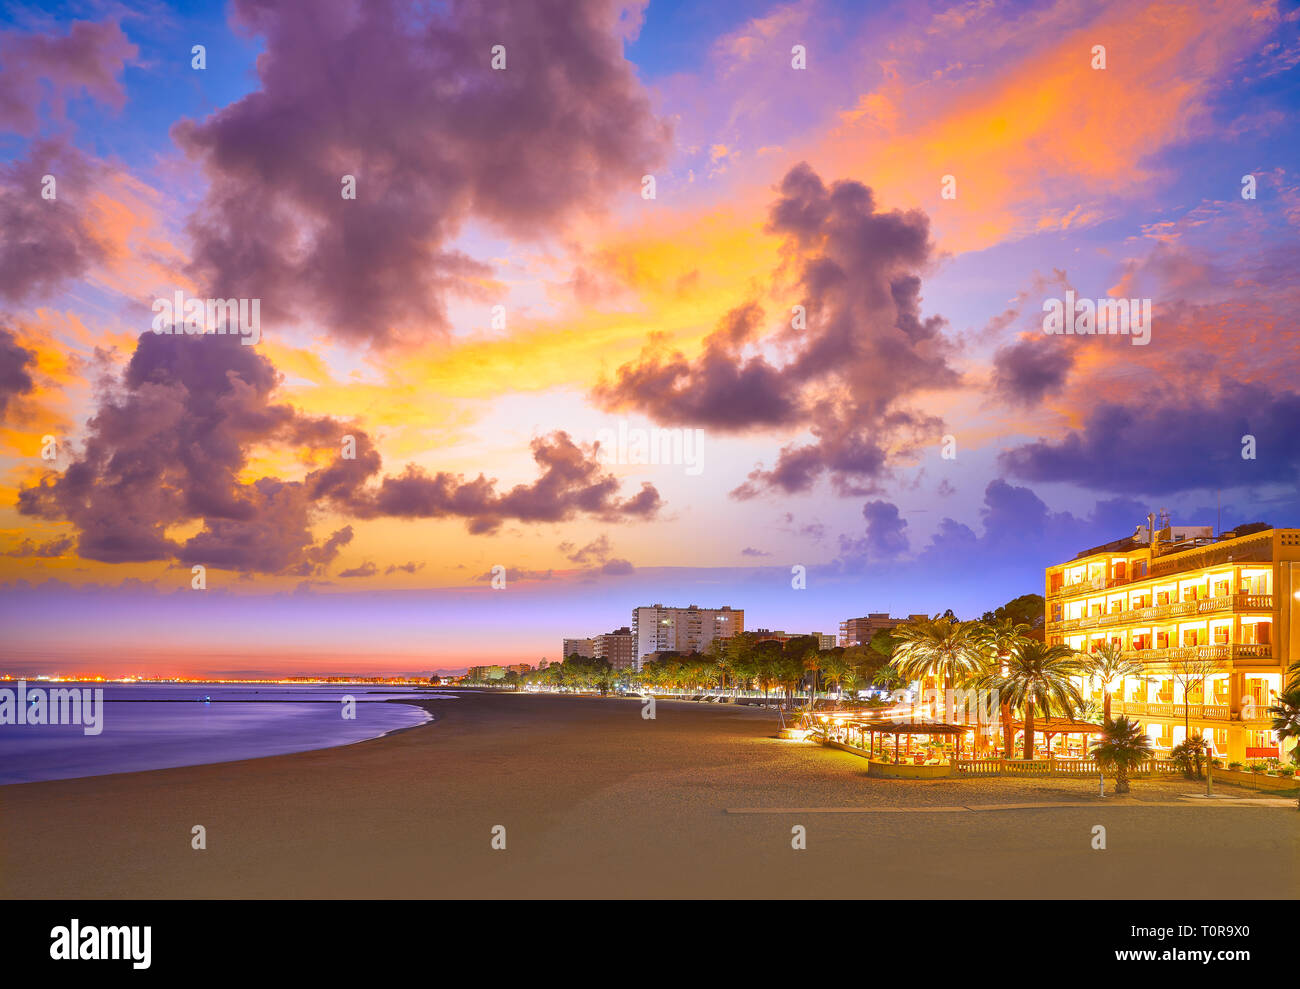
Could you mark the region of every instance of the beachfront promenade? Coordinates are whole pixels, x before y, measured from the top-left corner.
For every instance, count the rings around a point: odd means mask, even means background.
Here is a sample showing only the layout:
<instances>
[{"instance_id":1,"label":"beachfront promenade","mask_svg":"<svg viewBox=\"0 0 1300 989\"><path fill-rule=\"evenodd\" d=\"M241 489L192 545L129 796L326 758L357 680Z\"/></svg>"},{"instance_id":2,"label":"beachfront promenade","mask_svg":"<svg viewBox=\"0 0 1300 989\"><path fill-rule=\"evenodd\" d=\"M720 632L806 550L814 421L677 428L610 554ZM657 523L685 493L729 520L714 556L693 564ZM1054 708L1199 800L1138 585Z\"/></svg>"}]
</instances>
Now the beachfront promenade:
<instances>
[{"instance_id":1,"label":"beachfront promenade","mask_svg":"<svg viewBox=\"0 0 1300 989\"><path fill-rule=\"evenodd\" d=\"M1097 799L1095 780L979 778L958 781L867 779L864 759L832 748L777 740L773 711L660 700L654 721L644 720L638 700L486 691L426 702L437 721L395 735L342 748L206 766L0 788L0 897L318 897L707 896L1293 898L1300 890L1300 815L1225 786L1234 799L1208 801L1195 796L1203 786L1179 780L1134 780L1132 797ZM207 850L190 848L191 827L207 828ZM791 849L792 826L807 828L807 850ZM506 850L491 849L492 828L506 828ZM1106 850L1093 850L1094 826L1106 827Z\"/></svg>"}]
</instances>

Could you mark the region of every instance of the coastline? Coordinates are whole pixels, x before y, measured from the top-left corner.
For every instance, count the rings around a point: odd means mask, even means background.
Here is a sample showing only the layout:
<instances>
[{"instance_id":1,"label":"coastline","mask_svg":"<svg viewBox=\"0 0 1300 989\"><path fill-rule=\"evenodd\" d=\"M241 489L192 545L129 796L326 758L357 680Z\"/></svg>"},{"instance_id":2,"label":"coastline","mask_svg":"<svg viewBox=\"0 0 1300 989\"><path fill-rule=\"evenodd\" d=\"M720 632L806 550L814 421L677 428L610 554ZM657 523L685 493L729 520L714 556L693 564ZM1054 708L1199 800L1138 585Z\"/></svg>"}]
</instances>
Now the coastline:
<instances>
[{"instance_id":1,"label":"coastline","mask_svg":"<svg viewBox=\"0 0 1300 989\"><path fill-rule=\"evenodd\" d=\"M642 720L638 701L620 698L464 692L452 698L391 699L424 707L435 720L349 745L229 762L7 786L0 793L0 894L7 898L303 898L789 896L1160 898L1293 898L1300 887L1300 858L1294 842L1295 812L1245 804L1203 812L1235 815L1229 837L1179 802L1192 786L1135 784L1132 803L1106 805L1074 781L982 780L955 787L940 782L867 780L860 758L830 749L776 740L776 717L759 709L661 700L655 721ZM1102 855L1089 849L1089 833L1097 822L1111 830L1111 850ZM989 813L947 814L953 803L1029 807ZM808 827L807 851L790 850L791 825ZM194 824L207 828L206 850L189 846ZM491 849L492 827L507 828L507 849ZM955 838L980 852L953 855ZM883 813L824 813L853 806Z\"/></svg>"},{"instance_id":2,"label":"coastline","mask_svg":"<svg viewBox=\"0 0 1300 989\"><path fill-rule=\"evenodd\" d=\"M286 749L274 744L278 751L211 759L201 757L172 766L125 768L68 776L58 776L51 779L0 781L0 794L10 787L39 783L48 783L176 769L233 762L247 762L306 752L342 748L432 724L436 720L434 714L422 703L414 699L386 698L382 700L364 701L358 703L377 704L395 701L419 708L425 715L425 721L394 726L360 738L346 738L300 748L294 746L304 743L306 739L284 738L279 744L292 746ZM268 698L213 699L209 704L230 705L278 704L287 706L310 705L324 705L337 706L337 701L331 700ZM129 704L183 704L187 702L164 698L104 698L104 705ZM242 741L257 732L256 728L246 727L232 737ZM232 736L211 739L218 748L230 744ZM207 741L198 736L183 739L184 744L191 746L200 741Z\"/></svg>"}]
</instances>

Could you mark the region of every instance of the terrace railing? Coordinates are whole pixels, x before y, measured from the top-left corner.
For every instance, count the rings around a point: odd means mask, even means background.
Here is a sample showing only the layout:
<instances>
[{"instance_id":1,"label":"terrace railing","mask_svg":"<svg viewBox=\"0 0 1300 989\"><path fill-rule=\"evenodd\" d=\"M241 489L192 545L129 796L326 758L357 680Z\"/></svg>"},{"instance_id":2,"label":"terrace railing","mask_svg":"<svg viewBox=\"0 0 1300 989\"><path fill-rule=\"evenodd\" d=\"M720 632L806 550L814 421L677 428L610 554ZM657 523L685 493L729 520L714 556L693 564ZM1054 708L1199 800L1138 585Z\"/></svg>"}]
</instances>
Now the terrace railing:
<instances>
[{"instance_id":1,"label":"terrace railing","mask_svg":"<svg viewBox=\"0 0 1300 989\"><path fill-rule=\"evenodd\" d=\"M1270 594L1251 594L1243 592L1200 599L1166 603L1098 614L1091 614L1052 622L1053 627L1059 625L1062 631L1079 630L1111 625L1212 614L1228 611L1273 611L1275 598Z\"/></svg>"},{"instance_id":2,"label":"terrace railing","mask_svg":"<svg viewBox=\"0 0 1300 989\"><path fill-rule=\"evenodd\" d=\"M964 776L973 777L998 776L1002 773L1003 760L998 758L985 758L981 759L961 760L952 762L956 773Z\"/></svg>"},{"instance_id":3,"label":"terrace railing","mask_svg":"<svg viewBox=\"0 0 1300 989\"><path fill-rule=\"evenodd\" d=\"M1015 759L985 758L981 759L954 761L953 766L956 775L970 777L993 776L1046 777L1082 777L1097 776L1101 771L1094 759L1037 759L1031 760ZM1171 760L1163 758L1153 758L1143 762L1131 772L1129 776L1146 776L1170 774L1180 772Z\"/></svg>"}]
</instances>

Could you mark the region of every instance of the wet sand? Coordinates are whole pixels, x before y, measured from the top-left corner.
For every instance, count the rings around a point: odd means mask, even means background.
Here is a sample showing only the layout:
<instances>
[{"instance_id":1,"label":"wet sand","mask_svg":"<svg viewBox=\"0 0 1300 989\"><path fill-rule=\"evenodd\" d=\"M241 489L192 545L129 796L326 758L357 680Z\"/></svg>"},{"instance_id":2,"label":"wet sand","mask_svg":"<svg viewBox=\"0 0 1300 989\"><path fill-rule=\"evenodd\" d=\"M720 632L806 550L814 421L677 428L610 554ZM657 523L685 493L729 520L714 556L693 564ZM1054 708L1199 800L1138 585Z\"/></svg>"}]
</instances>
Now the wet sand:
<instances>
[{"instance_id":1,"label":"wet sand","mask_svg":"<svg viewBox=\"0 0 1300 989\"><path fill-rule=\"evenodd\" d=\"M0 895L6 898L579 897L1295 898L1300 892L1300 812L1259 801L1250 790L1216 787L1237 800L1196 801L1201 786L1182 781L1134 782L1132 797L1100 801L1093 780L892 781L867 779L863 759L831 748L775 740L776 714L749 708L661 701L651 722L635 700L471 692L452 700L425 700L434 723L346 747L222 764L0 787ZM192 826L207 828L207 850L191 849ZM792 826L807 828L806 850L791 849ZM1094 825L1106 827L1106 850L1092 849ZM506 850L490 847L496 825L505 827Z\"/></svg>"}]
</instances>

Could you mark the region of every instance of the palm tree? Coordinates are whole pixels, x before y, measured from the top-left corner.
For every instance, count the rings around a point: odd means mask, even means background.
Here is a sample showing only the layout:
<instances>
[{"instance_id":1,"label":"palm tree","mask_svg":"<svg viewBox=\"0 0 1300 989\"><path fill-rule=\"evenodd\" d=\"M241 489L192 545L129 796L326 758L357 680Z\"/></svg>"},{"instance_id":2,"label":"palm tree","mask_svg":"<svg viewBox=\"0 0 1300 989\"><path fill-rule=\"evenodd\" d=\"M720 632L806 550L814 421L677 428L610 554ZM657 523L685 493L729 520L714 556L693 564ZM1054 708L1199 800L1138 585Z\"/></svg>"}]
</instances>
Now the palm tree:
<instances>
[{"instance_id":1,"label":"palm tree","mask_svg":"<svg viewBox=\"0 0 1300 989\"><path fill-rule=\"evenodd\" d=\"M822 675L826 682L833 685L841 690L841 704L842 702L842 689L847 679L853 678L853 671L849 664L842 655L829 655L822 660Z\"/></svg>"},{"instance_id":2,"label":"palm tree","mask_svg":"<svg viewBox=\"0 0 1300 989\"><path fill-rule=\"evenodd\" d=\"M1129 793L1129 772L1152 754L1150 739L1137 722L1122 716L1118 720L1105 722L1101 740L1093 742L1092 755L1101 766L1114 769L1116 776L1115 794Z\"/></svg>"},{"instance_id":3,"label":"palm tree","mask_svg":"<svg viewBox=\"0 0 1300 989\"><path fill-rule=\"evenodd\" d=\"M886 664L875 671L870 682L887 690L891 690L904 681L901 673L891 665Z\"/></svg>"},{"instance_id":4,"label":"palm tree","mask_svg":"<svg viewBox=\"0 0 1300 989\"><path fill-rule=\"evenodd\" d=\"M841 681L842 695L847 694L851 703L857 700L857 692L860 675L856 668L850 668Z\"/></svg>"},{"instance_id":5,"label":"palm tree","mask_svg":"<svg viewBox=\"0 0 1300 989\"><path fill-rule=\"evenodd\" d=\"M1300 688L1300 660L1296 660L1288 669L1288 673L1290 678L1286 685L1287 691Z\"/></svg>"},{"instance_id":6,"label":"palm tree","mask_svg":"<svg viewBox=\"0 0 1300 989\"><path fill-rule=\"evenodd\" d=\"M1025 635L1030 629L1030 625L1015 622L1011 617L984 622L985 665L983 670L970 679L967 686L979 689L997 689L996 679L1004 670L1004 661L1017 644L1026 639ZM998 690L999 712L1003 733L1004 758L1009 759L1013 756L1014 733L1010 701Z\"/></svg>"},{"instance_id":7,"label":"palm tree","mask_svg":"<svg viewBox=\"0 0 1300 989\"><path fill-rule=\"evenodd\" d=\"M1300 685L1293 683L1290 687L1277 697L1277 703L1269 708L1268 712L1272 717L1271 728L1280 742L1290 738L1300 739ZM1300 743L1291 752L1291 760L1300 766Z\"/></svg>"},{"instance_id":8,"label":"palm tree","mask_svg":"<svg viewBox=\"0 0 1300 989\"><path fill-rule=\"evenodd\" d=\"M894 634L897 644L890 661L906 681L932 678L943 683L945 690L950 690L954 684L978 673L983 667L984 635L978 622L957 622L937 618L918 620L896 627Z\"/></svg>"},{"instance_id":9,"label":"palm tree","mask_svg":"<svg viewBox=\"0 0 1300 989\"><path fill-rule=\"evenodd\" d=\"M1079 675L1082 671L1076 652L1065 645L1046 645L1035 640L1021 640L1014 645L1004 661L1005 671L989 678L1011 706L1020 708L1024 717L1024 736L1023 759L1033 759L1035 707L1047 718L1054 707L1067 716L1072 716L1075 709L1082 706L1082 698L1070 677Z\"/></svg>"},{"instance_id":10,"label":"palm tree","mask_svg":"<svg viewBox=\"0 0 1300 989\"><path fill-rule=\"evenodd\" d=\"M1126 655L1119 645L1108 641L1091 654L1088 661L1088 673L1101 683L1103 692L1103 722L1111 720L1112 684L1117 680L1127 677L1141 677L1145 670L1144 665L1136 659Z\"/></svg>"},{"instance_id":11,"label":"palm tree","mask_svg":"<svg viewBox=\"0 0 1300 989\"><path fill-rule=\"evenodd\" d=\"M811 712L815 707L816 697L819 673L823 667L825 661L817 649L812 649L805 654L802 659L802 668L811 673L811 681L808 708Z\"/></svg>"}]
</instances>

